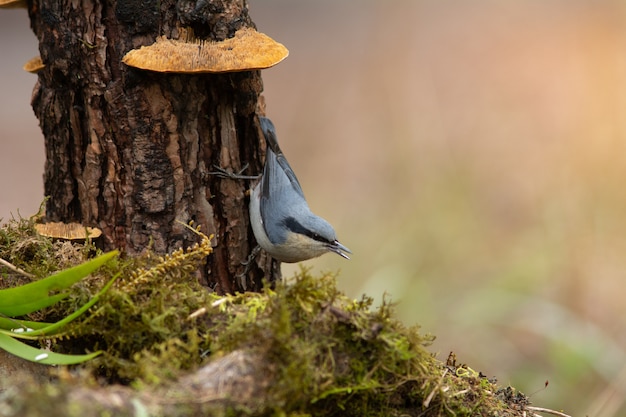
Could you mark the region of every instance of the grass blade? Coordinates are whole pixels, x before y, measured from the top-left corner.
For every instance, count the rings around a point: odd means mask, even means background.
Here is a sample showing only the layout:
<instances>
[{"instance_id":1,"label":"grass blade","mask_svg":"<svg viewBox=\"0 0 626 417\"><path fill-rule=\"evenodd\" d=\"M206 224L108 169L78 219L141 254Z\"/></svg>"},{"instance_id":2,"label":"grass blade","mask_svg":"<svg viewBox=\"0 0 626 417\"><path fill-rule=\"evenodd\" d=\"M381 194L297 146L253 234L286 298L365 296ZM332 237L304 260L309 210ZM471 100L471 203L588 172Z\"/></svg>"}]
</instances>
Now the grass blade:
<instances>
[{"instance_id":1,"label":"grass blade","mask_svg":"<svg viewBox=\"0 0 626 417\"><path fill-rule=\"evenodd\" d=\"M111 286L114 282L122 273L118 273L95 295L86 303L73 313L59 321L54 323L49 323L45 326L31 327L31 331L15 333L9 329L5 330L0 329L0 334L8 335L12 337L24 339L37 339L41 336L47 335L48 336L57 334L60 329L86 312L96 303L98 302L100 298Z\"/></svg>"},{"instance_id":2,"label":"grass blade","mask_svg":"<svg viewBox=\"0 0 626 417\"><path fill-rule=\"evenodd\" d=\"M64 293L50 296L50 292L65 289L88 275L117 255L118 251L115 250L102 255L84 263L74 267L66 269L41 280L18 287L0 290L0 314L8 316L17 316L27 314L53 304L68 295Z\"/></svg>"},{"instance_id":3,"label":"grass blade","mask_svg":"<svg viewBox=\"0 0 626 417\"><path fill-rule=\"evenodd\" d=\"M95 352L90 354L80 355L74 355L60 354L40 349L35 348L2 333L0 333L0 348L16 356L29 361L51 365L70 365L84 362L93 358L102 353L102 351Z\"/></svg>"},{"instance_id":4,"label":"grass blade","mask_svg":"<svg viewBox=\"0 0 626 417\"><path fill-rule=\"evenodd\" d=\"M43 328L54 323L52 323L23 320L20 320L7 317L0 317L0 329L8 330L20 328L25 329L38 329Z\"/></svg>"}]
</instances>

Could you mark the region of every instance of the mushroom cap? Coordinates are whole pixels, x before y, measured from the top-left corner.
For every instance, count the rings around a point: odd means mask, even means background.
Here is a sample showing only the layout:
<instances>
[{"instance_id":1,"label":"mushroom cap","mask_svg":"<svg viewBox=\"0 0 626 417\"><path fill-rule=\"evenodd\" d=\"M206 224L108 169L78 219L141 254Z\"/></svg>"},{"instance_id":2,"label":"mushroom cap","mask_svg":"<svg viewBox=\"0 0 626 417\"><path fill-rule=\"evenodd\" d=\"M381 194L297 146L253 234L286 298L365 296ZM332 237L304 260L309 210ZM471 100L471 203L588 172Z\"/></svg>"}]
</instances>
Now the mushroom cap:
<instances>
[{"instance_id":1,"label":"mushroom cap","mask_svg":"<svg viewBox=\"0 0 626 417\"><path fill-rule=\"evenodd\" d=\"M0 0L0 8L24 8L24 9L28 8L26 0Z\"/></svg>"},{"instance_id":2,"label":"mushroom cap","mask_svg":"<svg viewBox=\"0 0 626 417\"><path fill-rule=\"evenodd\" d=\"M50 223L38 223L34 225L35 230L41 235L47 237L68 240L83 240L89 238L95 239L102 235L102 231L98 228L82 226L84 225L77 223L48 222Z\"/></svg>"},{"instance_id":3,"label":"mushroom cap","mask_svg":"<svg viewBox=\"0 0 626 417\"><path fill-rule=\"evenodd\" d=\"M251 28L242 28L236 32L234 37L220 42L207 41L195 39L190 41L174 40L161 36L151 45L129 51L124 57L122 61L127 65L141 69L159 72L184 73L216 73L246 71L268 68L275 65L287 57L289 53L286 47L264 34L258 32Z\"/></svg>"},{"instance_id":4,"label":"mushroom cap","mask_svg":"<svg viewBox=\"0 0 626 417\"><path fill-rule=\"evenodd\" d=\"M40 56L36 56L31 59L24 64L23 69L28 72L32 73L36 73L40 71L45 67Z\"/></svg>"}]
</instances>

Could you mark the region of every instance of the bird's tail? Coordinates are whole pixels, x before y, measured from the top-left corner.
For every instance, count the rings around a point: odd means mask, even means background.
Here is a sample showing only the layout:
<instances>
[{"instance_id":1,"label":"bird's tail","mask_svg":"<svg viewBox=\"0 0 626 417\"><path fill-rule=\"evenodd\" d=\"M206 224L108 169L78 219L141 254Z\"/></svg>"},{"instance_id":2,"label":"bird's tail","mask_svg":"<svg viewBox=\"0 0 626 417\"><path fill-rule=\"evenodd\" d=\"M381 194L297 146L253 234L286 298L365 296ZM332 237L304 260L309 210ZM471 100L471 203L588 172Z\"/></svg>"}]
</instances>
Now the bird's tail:
<instances>
[{"instance_id":1,"label":"bird's tail","mask_svg":"<svg viewBox=\"0 0 626 417\"><path fill-rule=\"evenodd\" d=\"M279 146L277 139L276 132L274 125L270 119L265 117L259 117L261 127L268 146L276 155L283 155L282 151Z\"/></svg>"},{"instance_id":2,"label":"bird's tail","mask_svg":"<svg viewBox=\"0 0 626 417\"><path fill-rule=\"evenodd\" d=\"M283 153L278 144L274 125L270 119L263 117L259 117L262 130L269 149L275 156L275 158L271 157L268 152L267 158L271 158L270 161L275 161L276 165L275 167L273 163L268 164L267 159L265 164L264 177L266 172L270 171L277 172L279 168L287 177L294 190L304 198L304 195L300 184L294 172Z\"/></svg>"}]
</instances>

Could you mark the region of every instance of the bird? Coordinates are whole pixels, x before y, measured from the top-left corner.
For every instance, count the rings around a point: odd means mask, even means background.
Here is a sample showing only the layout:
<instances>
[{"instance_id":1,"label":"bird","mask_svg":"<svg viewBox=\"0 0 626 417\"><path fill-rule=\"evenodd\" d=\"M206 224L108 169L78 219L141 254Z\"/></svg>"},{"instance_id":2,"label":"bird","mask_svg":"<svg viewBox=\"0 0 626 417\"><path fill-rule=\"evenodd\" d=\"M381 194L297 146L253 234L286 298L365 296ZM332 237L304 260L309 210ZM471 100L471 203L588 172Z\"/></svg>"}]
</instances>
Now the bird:
<instances>
[{"instance_id":1,"label":"bird","mask_svg":"<svg viewBox=\"0 0 626 417\"><path fill-rule=\"evenodd\" d=\"M338 241L333 227L325 220L312 212L305 198L301 185L279 146L274 125L269 118L259 117L261 129L267 143L266 157L263 172L259 181L251 192L249 210L252 229L259 246L273 258L283 263L294 263L314 258L329 252L335 253L346 259L350 259L347 254L353 253Z\"/></svg>"}]
</instances>

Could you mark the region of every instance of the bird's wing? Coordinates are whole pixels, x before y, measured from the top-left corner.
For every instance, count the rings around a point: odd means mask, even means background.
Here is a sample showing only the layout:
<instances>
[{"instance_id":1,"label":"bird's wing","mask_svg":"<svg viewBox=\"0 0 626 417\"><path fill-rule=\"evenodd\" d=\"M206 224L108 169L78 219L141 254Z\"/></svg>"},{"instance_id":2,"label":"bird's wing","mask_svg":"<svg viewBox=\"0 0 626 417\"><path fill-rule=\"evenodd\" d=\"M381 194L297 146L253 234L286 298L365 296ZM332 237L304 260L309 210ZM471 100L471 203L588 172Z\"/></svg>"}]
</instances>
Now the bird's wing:
<instances>
[{"instance_id":1,"label":"bird's wing","mask_svg":"<svg viewBox=\"0 0 626 417\"><path fill-rule=\"evenodd\" d=\"M279 154L274 157L276 157L276 161L280 169L289 181L291 187L304 199L304 194L300 184L294 172L286 159L283 154Z\"/></svg>"},{"instance_id":2,"label":"bird's wing","mask_svg":"<svg viewBox=\"0 0 626 417\"><path fill-rule=\"evenodd\" d=\"M291 205L296 205L305 202L303 191L295 175L283 155L275 155L271 149L267 150L264 171L261 181L261 207L268 204L274 205L274 210L279 211L289 211Z\"/></svg>"},{"instance_id":3,"label":"bird's wing","mask_svg":"<svg viewBox=\"0 0 626 417\"><path fill-rule=\"evenodd\" d=\"M293 216L293 211L298 209L306 203L297 179L293 175L293 180L287 175L288 169L286 172L280 164L277 156L268 148L266 155L266 161L263 175L260 183L261 188L259 206L261 216L264 221L264 225L267 236L272 242L276 243L284 241L285 237L282 231L284 230L280 223L287 218Z\"/></svg>"}]
</instances>

